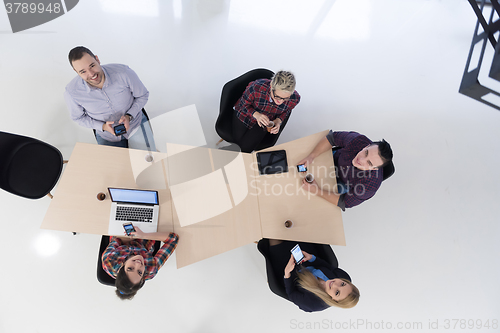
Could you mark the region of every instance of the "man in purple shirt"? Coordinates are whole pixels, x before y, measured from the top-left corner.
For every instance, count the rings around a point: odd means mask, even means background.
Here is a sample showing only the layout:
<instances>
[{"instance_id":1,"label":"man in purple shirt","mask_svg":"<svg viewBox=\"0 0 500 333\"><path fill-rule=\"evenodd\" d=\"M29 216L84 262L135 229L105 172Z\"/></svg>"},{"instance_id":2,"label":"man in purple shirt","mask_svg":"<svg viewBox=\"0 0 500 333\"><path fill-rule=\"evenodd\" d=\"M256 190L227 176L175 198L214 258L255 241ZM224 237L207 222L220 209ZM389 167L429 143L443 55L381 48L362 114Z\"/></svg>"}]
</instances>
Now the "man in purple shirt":
<instances>
[{"instance_id":1,"label":"man in purple shirt","mask_svg":"<svg viewBox=\"0 0 500 333\"><path fill-rule=\"evenodd\" d=\"M383 179L383 166L391 161L393 156L392 150L389 144L385 140L373 142L365 136L355 132L336 132L330 131L328 135L320 141L314 149L306 158L298 163L303 164L310 165L316 157L335 146L341 148L334 151L334 161L336 168L336 172L338 187L337 191L332 189L320 188L316 182L309 183L303 180L303 187L310 192L315 194L334 204L339 206L342 210L353 207L372 197L376 192L380 186Z\"/></svg>"},{"instance_id":2,"label":"man in purple shirt","mask_svg":"<svg viewBox=\"0 0 500 333\"><path fill-rule=\"evenodd\" d=\"M122 147L128 147L128 139L134 135L139 129L142 133L135 135L134 139L144 140L150 150L156 150L152 138L152 133L146 117L142 114L142 110L148 100L149 93L134 71L125 65L117 64L100 65L100 60L87 47L79 46L71 50L68 57L71 65L78 75L67 86L64 96L69 109L72 120L82 126L95 129L98 144ZM126 133L122 135L116 135L113 128L122 123L125 127ZM146 149L139 144L135 148Z\"/></svg>"}]
</instances>

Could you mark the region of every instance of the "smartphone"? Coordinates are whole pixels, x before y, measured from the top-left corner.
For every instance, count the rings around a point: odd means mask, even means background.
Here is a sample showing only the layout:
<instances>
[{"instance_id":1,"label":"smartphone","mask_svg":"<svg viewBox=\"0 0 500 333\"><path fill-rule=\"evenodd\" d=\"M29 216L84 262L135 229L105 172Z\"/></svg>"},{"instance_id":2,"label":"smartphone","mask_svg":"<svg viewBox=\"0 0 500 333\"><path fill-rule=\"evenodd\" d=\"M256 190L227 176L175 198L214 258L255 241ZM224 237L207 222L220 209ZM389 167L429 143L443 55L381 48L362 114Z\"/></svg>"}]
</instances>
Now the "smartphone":
<instances>
[{"instance_id":1,"label":"smartphone","mask_svg":"<svg viewBox=\"0 0 500 333\"><path fill-rule=\"evenodd\" d=\"M305 164L300 164L302 165L297 165L297 168L298 172L307 172L307 168Z\"/></svg>"},{"instance_id":2,"label":"smartphone","mask_svg":"<svg viewBox=\"0 0 500 333\"><path fill-rule=\"evenodd\" d=\"M127 235L130 236L132 232L135 232L136 231L132 223L124 223L123 226Z\"/></svg>"},{"instance_id":3,"label":"smartphone","mask_svg":"<svg viewBox=\"0 0 500 333\"><path fill-rule=\"evenodd\" d=\"M301 263L304 258L304 256L298 243L291 251L292 255L293 254L296 264L301 264Z\"/></svg>"},{"instance_id":4,"label":"smartphone","mask_svg":"<svg viewBox=\"0 0 500 333\"><path fill-rule=\"evenodd\" d=\"M114 132L116 136L118 136L126 133L126 129L124 124L120 124L114 127Z\"/></svg>"}]
</instances>

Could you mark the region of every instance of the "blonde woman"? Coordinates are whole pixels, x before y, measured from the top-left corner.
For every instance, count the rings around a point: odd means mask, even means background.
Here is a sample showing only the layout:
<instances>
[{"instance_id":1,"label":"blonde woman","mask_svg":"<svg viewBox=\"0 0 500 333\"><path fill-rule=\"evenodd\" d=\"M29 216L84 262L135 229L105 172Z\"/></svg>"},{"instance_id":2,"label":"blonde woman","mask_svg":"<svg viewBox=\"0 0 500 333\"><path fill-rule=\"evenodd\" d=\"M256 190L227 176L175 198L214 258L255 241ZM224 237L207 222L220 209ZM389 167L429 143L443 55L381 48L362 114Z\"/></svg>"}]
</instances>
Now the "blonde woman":
<instances>
[{"instance_id":1,"label":"blonde woman","mask_svg":"<svg viewBox=\"0 0 500 333\"><path fill-rule=\"evenodd\" d=\"M358 303L360 295L359 290L351 282L351 278L346 272L339 268L337 264L332 264L310 253L315 250L315 244L275 240L269 240L268 250L261 251L265 256L268 255L275 274L282 277L287 298L294 303L302 310L308 312L322 311L332 306L343 308L349 308L353 307ZM289 251L298 243L304 255L304 259L301 265L296 265L293 257Z\"/></svg>"},{"instance_id":2,"label":"blonde woman","mask_svg":"<svg viewBox=\"0 0 500 333\"><path fill-rule=\"evenodd\" d=\"M255 150L259 150L273 146L277 141L287 122L292 110L300 101L300 95L295 91L296 81L294 75L288 71L279 71L270 79L261 79L250 82L242 96L236 103L234 107L235 112L233 118L233 138L240 148L242 152L250 153Z\"/></svg>"}]
</instances>

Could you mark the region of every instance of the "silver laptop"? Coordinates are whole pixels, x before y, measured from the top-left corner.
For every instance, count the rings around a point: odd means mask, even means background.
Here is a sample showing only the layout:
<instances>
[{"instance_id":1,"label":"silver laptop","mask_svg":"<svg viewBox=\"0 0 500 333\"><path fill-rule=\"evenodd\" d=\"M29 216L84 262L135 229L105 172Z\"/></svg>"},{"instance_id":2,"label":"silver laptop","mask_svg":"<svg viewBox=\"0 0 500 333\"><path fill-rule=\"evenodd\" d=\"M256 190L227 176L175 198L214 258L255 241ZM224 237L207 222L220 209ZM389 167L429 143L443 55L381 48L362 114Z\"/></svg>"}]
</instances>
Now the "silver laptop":
<instances>
[{"instance_id":1,"label":"silver laptop","mask_svg":"<svg viewBox=\"0 0 500 333\"><path fill-rule=\"evenodd\" d=\"M156 232L158 224L159 208L158 192L149 190L128 189L114 188L108 188L109 193L112 201L110 216L109 230L113 232L109 234L121 235L124 231L122 224L130 222L139 227L144 232Z\"/></svg>"}]
</instances>

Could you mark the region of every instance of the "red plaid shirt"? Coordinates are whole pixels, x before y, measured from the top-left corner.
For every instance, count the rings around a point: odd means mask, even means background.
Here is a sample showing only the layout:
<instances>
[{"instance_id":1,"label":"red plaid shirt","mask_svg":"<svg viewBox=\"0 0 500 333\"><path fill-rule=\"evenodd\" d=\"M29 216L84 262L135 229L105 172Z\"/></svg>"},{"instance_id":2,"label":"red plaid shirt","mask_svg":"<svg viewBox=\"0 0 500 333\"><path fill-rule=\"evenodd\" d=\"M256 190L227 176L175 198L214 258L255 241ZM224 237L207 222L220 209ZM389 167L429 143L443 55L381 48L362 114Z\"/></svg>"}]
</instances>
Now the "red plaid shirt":
<instances>
[{"instance_id":1,"label":"red plaid shirt","mask_svg":"<svg viewBox=\"0 0 500 333\"><path fill-rule=\"evenodd\" d=\"M270 79L260 79L249 83L245 91L242 96L235 105L236 116L244 123L246 127L251 128L256 124L256 120L252 115L256 111L267 116L271 121L279 117L283 122L292 110L300 101L300 96L296 90L288 99L280 105L276 105L272 100L271 96Z\"/></svg>"},{"instance_id":2,"label":"red plaid shirt","mask_svg":"<svg viewBox=\"0 0 500 333\"><path fill-rule=\"evenodd\" d=\"M136 255L140 255L144 258L145 270L144 279L147 280L152 279L177 247L178 237L175 233L171 233L153 258L154 247L155 241L151 240L133 239L130 243L123 245L121 239L116 237L111 237L109 244L102 256L102 267L108 274L114 278L116 278L119 269L121 268L128 257Z\"/></svg>"}]
</instances>

